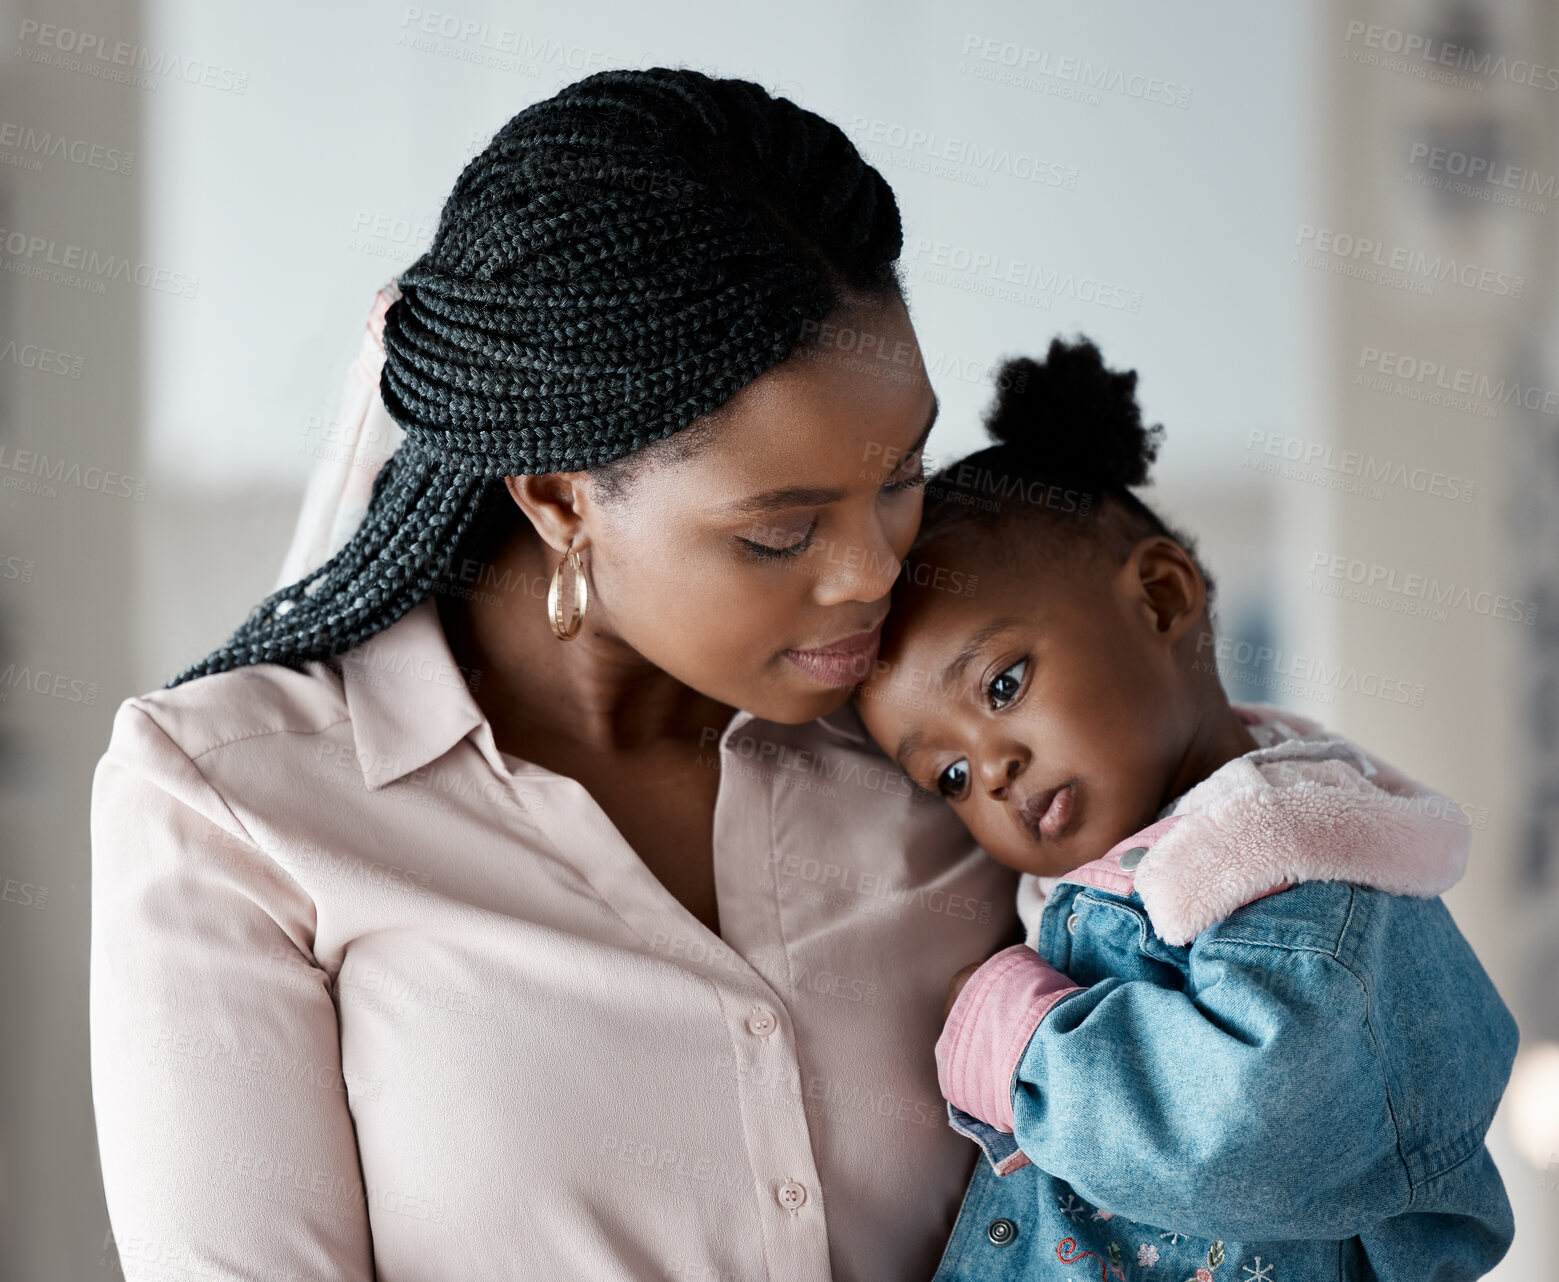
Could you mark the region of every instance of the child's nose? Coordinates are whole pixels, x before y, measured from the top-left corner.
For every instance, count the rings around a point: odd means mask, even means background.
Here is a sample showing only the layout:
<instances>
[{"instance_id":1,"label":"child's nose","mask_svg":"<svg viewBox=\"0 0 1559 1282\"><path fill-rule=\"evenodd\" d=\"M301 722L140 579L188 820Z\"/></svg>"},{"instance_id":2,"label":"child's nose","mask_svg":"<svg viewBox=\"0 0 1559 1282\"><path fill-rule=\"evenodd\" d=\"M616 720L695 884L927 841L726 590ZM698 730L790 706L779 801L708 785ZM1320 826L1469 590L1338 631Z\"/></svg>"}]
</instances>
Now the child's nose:
<instances>
[{"instance_id":1,"label":"child's nose","mask_svg":"<svg viewBox=\"0 0 1559 1282\"><path fill-rule=\"evenodd\" d=\"M1024 765L1022 755L1013 749L986 754L982 759L980 766L981 780L992 799L1004 799L1008 787L1022 772Z\"/></svg>"}]
</instances>

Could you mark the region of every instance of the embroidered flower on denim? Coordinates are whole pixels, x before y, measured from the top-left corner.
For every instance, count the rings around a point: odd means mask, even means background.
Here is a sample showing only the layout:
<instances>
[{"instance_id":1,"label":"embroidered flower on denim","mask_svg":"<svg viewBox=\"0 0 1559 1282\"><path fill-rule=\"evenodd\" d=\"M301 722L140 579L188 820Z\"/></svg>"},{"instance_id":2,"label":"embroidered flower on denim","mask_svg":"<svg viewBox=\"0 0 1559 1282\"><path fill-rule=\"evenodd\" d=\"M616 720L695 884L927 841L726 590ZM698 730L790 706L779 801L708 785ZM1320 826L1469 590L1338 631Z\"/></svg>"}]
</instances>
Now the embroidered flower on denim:
<instances>
[{"instance_id":1,"label":"embroidered flower on denim","mask_svg":"<svg viewBox=\"0 0 1559 1282\"><path fill-rule=\"evenodd\" d=\"M1159 1251L1154 1245L1144 1243L1139 1245L1137 1255L1137 1262L1140 1267L1152 1268L1159 1260Z\"/></svg>"},{"instance_id":2,"label":"embroidered flower on denim","mask_svg":"<svg viewBox=\"0 0 1559 1282\"><path fill-rule=\"evenodd\" d=\"M1192 1278L1186 1280L1186 1282L1215 1282L1214 1271L1224 1262L1225 1256L1222 1240L1213 1241L1207 1253L1206 1265L1197 1268Z\"/></svg>"}]
</instances>

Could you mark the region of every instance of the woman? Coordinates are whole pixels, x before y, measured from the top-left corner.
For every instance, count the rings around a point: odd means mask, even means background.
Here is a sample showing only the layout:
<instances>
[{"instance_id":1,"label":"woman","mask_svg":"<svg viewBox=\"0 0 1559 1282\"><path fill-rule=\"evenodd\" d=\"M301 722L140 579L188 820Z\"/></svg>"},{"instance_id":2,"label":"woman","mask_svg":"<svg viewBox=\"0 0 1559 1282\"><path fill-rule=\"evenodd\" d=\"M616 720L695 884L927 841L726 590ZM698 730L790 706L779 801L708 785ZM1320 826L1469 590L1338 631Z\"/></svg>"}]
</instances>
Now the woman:
<instances>
[{"instance_id":1,"label":"woman","mask_svg":"<svg viewBox=\"0 0 1559 1282\"><path fill-rule=\"evenodd\" d=\"M268 598L224 647L156 692L123 703L93 787L93 1086L109 1212L125 1272L172 1268L218 1278L906 1279L933 1273L977 1152L946 1125L932 1054L948 975L1013 935L1015 882L869 743L845 698L872 661L890 589L918 525L920 453L936 411L894 271L902 234L891 190L833 125L750 84L665 69L597 74L518 114L459 177L429 251L403 275L385 321L384 403L407 436L377 477L363 525L329 562Z\"/></svg>"}]
</instances>

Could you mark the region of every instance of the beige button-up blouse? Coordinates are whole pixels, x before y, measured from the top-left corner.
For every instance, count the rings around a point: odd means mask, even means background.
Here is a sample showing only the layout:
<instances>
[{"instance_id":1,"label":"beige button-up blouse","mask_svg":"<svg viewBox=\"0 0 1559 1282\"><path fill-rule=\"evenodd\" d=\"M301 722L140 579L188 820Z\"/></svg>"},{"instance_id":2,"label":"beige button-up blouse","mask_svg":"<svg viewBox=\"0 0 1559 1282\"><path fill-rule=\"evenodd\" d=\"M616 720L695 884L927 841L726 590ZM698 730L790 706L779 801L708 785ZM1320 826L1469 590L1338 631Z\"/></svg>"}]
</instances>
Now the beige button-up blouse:
<instances>
[{"instance_id":1,"label":"beige button-up blouse","mask_svg":"<svg viewBox=\"0 0 1559 1282\"><path fill-rule=\"evenodd\" d=\"M953 970L1016 938L1015 875L984 856L942 803L914 797L908 780L865 737L852 708L798 727L737 715L706 749L720 780L713 826L720 937L709 931L658 882L579 782L501 753L428 600L331 667L252 666L124 701L94 779L91 986L92 1080L112 1233L127 1277L413 1282L536 1279L822 1282L929 1278L950 1230L978 1150L946 1124L933 1055L942 999Z\"/></svg>"}]
</instances>

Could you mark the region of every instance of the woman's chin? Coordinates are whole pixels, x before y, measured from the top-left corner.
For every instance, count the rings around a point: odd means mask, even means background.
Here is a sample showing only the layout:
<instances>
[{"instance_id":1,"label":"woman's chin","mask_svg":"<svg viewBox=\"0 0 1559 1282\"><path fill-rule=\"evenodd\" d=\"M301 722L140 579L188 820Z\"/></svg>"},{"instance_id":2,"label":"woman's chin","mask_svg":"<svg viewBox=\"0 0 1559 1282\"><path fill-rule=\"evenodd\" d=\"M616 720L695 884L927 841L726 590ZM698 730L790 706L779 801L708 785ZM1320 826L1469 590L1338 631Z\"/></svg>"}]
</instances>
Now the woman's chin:
<instances>
[{"instance_id":1,"label":"woman's chin","mask_svg":"<svg viewBox=\"0 0 1559 1282\"><path fill-rule=\"evenodd\" d=\"M733 704L758 718L779 724L800 725L836 711L851 699L852 687L828 688L807 679L798 680L789 673L782 673L780 679L761 682Z\"/></svg>"}]
</instances>

